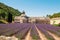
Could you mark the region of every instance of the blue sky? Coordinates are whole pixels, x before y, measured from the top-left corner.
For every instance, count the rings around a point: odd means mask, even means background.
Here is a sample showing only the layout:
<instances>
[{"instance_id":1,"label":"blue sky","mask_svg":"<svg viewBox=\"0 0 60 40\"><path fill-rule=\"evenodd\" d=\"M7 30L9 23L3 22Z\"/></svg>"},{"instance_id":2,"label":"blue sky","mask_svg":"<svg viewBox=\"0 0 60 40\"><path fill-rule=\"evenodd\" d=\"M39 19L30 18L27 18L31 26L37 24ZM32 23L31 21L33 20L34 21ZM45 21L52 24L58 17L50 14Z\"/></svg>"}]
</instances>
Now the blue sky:
<instances>
[{"instance_id":1,"label":"blue sky","mask_svg":"<svg viewBox=\"0 0 60 40\"><path fill-rule=\"evenodd\" d=\"M47 14L51 14L52 15L54 13L60 12L60 0L0 0L0 2L1 2L16 9L17 9L22 12L24 10L25 11L27 16L30 16L35 17L36 16L37 17L42 16L46 16Z\"/></svg>"}]
</instances>

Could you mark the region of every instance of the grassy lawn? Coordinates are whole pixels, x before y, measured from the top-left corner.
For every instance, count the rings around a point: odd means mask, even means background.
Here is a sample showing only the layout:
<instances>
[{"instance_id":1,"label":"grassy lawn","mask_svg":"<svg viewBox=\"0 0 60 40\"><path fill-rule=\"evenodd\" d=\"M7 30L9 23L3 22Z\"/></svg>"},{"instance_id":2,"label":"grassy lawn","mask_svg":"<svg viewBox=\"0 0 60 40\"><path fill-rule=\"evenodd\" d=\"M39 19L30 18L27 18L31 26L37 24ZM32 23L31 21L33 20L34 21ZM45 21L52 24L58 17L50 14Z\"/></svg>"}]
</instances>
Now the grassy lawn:
<instances>
[{"instance_id":1,"label":"grassy lawn","mask_svg":"<svg viewBox=\"0 0 60 40\"><path fill-rule=\"evenodd\" d=\"M4 24L9 23L5 20L0 20L0 23Z\"/></svg>"}]
</instances>

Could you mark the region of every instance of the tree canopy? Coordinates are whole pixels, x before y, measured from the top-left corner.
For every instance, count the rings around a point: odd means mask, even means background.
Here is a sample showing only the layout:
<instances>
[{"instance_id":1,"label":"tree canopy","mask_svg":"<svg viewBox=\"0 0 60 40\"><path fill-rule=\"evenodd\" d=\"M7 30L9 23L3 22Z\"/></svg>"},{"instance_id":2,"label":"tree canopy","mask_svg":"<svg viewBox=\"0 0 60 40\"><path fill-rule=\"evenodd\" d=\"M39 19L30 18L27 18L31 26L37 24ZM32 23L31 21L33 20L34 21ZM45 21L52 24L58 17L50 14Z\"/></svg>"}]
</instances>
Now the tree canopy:
<instances>
[{"instance_id":1,"label":"tree canopy","mask_svg":"<svg viewBox=\"0 0 60 40\"><path fill-rule=\"evenodd\" d=\"M47 17L53 18L60 17L60 12L56 13L52 14L54 15L47 15Z\"/></svg>"}]
</instances>

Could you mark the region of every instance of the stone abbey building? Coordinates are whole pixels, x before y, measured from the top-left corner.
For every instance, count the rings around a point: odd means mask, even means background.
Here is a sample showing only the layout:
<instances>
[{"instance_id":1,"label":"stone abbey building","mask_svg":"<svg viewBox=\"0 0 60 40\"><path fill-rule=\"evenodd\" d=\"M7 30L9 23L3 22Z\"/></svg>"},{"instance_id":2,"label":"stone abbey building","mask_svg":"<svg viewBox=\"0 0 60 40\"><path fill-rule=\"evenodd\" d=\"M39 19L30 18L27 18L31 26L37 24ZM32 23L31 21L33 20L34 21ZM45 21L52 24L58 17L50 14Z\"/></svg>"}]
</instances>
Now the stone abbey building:
<instances>
[{"instance_id":1,"label":"stone abbey building","mask_svg":"<svg viewBox=\"0 0 60 40\"><path fill-rule=\"evenodd\" d=\"M20 16L16 16L14 19L14 22L21 23L37 23L46 24L50 24L50 19L46 17L29 17L25 15L25 12L23 12Z\"/></svg>"}]
</instances>

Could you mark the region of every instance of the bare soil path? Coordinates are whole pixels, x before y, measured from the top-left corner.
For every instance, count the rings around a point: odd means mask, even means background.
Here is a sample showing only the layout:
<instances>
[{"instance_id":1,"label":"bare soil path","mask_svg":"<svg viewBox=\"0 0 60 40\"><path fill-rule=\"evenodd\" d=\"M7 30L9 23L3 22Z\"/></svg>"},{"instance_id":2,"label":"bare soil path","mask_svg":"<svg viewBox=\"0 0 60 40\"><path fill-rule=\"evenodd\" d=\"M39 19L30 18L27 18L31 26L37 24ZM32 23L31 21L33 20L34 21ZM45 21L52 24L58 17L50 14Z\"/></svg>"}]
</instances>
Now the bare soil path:
<instances>
[{"instance_id":1,"label":"bare soil path","mask_svg":"<svg viewBox=\"0 0 60 40\"><path fill-rule=\"evenodd\" d=\"M47 32L56 40L60 40L60 37L59 37L56 35L48 31Z\"/></svg>"},{"instance_id":2,"label":"bare soil path","mask_svg":"<svg viewBox=\"0 0 60 40\"><path fill-rule=\"evenodd\" d=\"M30 35L30 29L25 39L26 40L32 40L32 39Z\"/></svg>"},{"instance_id":3,"label":"bare soil path","mask_svg":"<svg viewBox=\"0 0 60 40\"><path fill-rule=\"evenodd\" d=\"M38 32L41 39L42 40L48 40L45 36L36 26L35 24L35 27Z\"/></svg>"}]
</instances>

